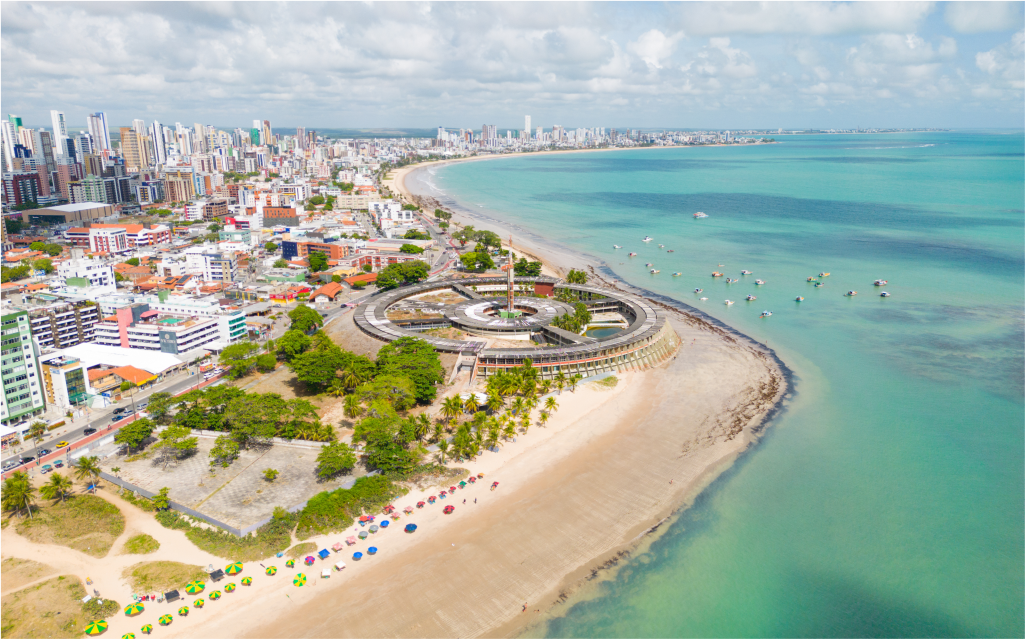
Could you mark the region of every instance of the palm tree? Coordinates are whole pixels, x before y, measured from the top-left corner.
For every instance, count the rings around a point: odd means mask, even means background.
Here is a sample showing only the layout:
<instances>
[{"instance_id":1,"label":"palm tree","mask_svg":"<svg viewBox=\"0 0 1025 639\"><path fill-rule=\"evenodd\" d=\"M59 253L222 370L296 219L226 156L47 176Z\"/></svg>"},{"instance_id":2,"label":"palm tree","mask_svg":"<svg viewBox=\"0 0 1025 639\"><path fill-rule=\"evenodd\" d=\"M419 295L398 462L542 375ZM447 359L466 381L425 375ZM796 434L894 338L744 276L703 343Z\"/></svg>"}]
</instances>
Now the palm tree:
<instances>
[{"instance_id":1,"label":"palm tree","mask_svg":"<svg viewBox=\"0 0 1025 639\"><path fill-rule=\"evenodd\" d=\"M463 409L462 403L457 396L450 396L443 400L441 408L441 414L449 421L459 416Z\"/></svg>"},{"instance_id":2,"label":"palm tree","mask_svg":"<svg viewBox=\"0 0 1025 639\"><path fill-rule=\"evenodd\" d=\"M550 392L552 385L552 381L547 379L541 381L540 386L540 394L544 395Z\"/></svg>"},{"instance_id":3,"label":"palm tree","mask_svg":"<svg viewBox=\"0 0 1025 639\"><path fill-rule=\"evenodd\" d=\"M28 436L34 443L34 455L38 457L38 449L39 443L43 440L46 430L47 425L44 422L38 421L29 426L28 432Z\"/></svg>"},{"instance_id":4,"label":"palm tree","mask_svg":"<svg viewBox=\"0 0 1025 639\"><path fill-rule=\"evenodd\" d=\"M570 389L575 392L576 385L583 379L582 375L576 372L570 379Z\"/></svg>"},{"instance_id":5,"label":"palm tree","mask_svg":"<svg viewBox=\"0 0 1025 639\"><path fill-rule=\"evenodd\" d=\"M479 406L476 397L475 393L470 393L466 399L463 404L465 411L472 414L478 412Z\"/></svg>"},{"instance_id":6,"label":"palm tree","mask_svg":"<svg viewBox=\"0 0 1025 639\"><path fill-rule=\"evenodd\" d=\"M504 426L502 430L502 434L504 438L508 441L515 436L515 425L511 422L507 422Z\"/></svg>"},{"instance_id":7,"label":"palm tree","mask_svg":"<svg viewBox=\"0 0 1025 639\"><path fill-rule=\"evenodd\" d=\"M530 424L530 418L529 414L524 414L520 421L520 425L524 434L526 434L529 428Z\"/></svg>"},{"instance_id":8,"label":"palm tree","mask_svg":"<svg viewBox=\"0 0 1025 639\"><path fill-rule=\"evenodd\" d=\"M560 371L555 378L555 385L559 392L560 395L566 383L566 378L564 373Z\"/></svg>"},{"instance_id":9,"label":"palm tree","mask_svg":"<svg viewBox=\"0 0 1025 639\"><path fill-rule=\"evenodd\" d=\"M415 418L414 429L414 433L419 443L422 442L430 431L431 425L431 420L427 415L422 413Z\"/></svg>"},{"instance_id":10,"label":"palm tree","mask_svg":"<svg viewBox=\"0 0 1025 639\"><path fill-rule=\"evenodd\" d=\"M445 463L445 457L447 453L449 448L449 442L443 438L439 440L438 445L440 457L440 463L443 464Z\"/></svg>"},{"instance_id":11,"label":"palm tree","mask_svg":"<svg viewBox=\"0 0 1025 639\"><path fill-rule=\"evenodd\" d=\"M524 400L521 396L514 399L512 404L512 408L515 414L520 415L524 410L526 405Z\"/></svg>"},{"instance_id":12,"label":"palm tree","mask_svg":"<svg viewBox=\"0 0 1025 639\"><path fill-rule=\"evenodd\" d=\"M35 487L31 483L27 474L23 470L15 473L4 481L1 500L3 510L10 511L26 510L30 519L32 516L32 502L34 498Z\"/></svg>"},{"instance_id":13,"label":"palm tree","mask_svg":"<svg viewBox=\"0 0 1025 639\"><path fill-rule=\"evenodd\" d=\"M496 392L489 392L486 407L492 414L497 413L504 406L504 401L501 395Z\"/></svg>"},{"instance_id":14,"label":"palm tree","mask_svg":"<svg viewBox=\"0 0 1025 639\"><path fill-rule=\"evenodd\" d=\"M362 407L358 398L354 395L349 394L344 400L343 409L345 416L351 419L357 419L362 412Z\"/></svg>"},{"instance_id":15,"label":"palm tree","mask_svg":"<svg viewBox=\"0 0 1025 639\"><path fill-rule=\"evenodd\" d=\"M354 389L362 383L361 377L351 370L347 370L342 373L342 382L347 389Z\"/></svg>"},{"instance_id":16,"label":"palm tree","mask_svg":"<svg viewBox=\"0 0 1025 639\"><path fill-rule=\"evenodd\" d=\"M98 481L100 470L97 456L79 458L75 474L78 479L86 481L88 486L89 479L95 485Z\"/></svg>"},{"instance_id":17,"label":"palm tree","mask_svg":"<svg viewBox=\"0 0 1025 639\"><path fill-rule=\"evenodd\" d=\"M544 427L549 418L549 413L542 411L539 416L538 421L540 426Z\"/></svg>"},{"instance_id":18,"label":"palm tree","mask_svg":"<svg viewBox=\"0 0 1025 639\"><path fill-rule=\"evenodd\" d=\"M328 389L328 393L336 397L340 397L345 394L347 390L348 390L343 381L339 379L334 379L331 383Z\"/></svg>"},{"instance_id":19,"label":"palm tree","mask_svg":"<svg viewBox=\"0 0 1025 639\"><path fill-rule=\"evenodd\" d=\"M554 413L558 408L558 404L554 396L550 396L546 399L544 409L550 413Z\"/></svg>"},{"instance_id":20,"label":"palm tree","mask_svg":"<svg viewBox=\"0 0 1025 639\"><path fill-rule=\"evenodd\" d=\"M63 504L65 500L66 495L70 493L73 483L70 479L59 473L53 473L50 478L49 482L45 484L41 487L40 491L44 498L55 500L59 498Z\"/></svg>"},{"instance_id":21,"label":"palm tree","mask_svg":"<svg viewBox=\"0 0 1025 639\"><path fill-rule=\"evenodd\" d=\"M439 441L443 438L444 432L444 422L440 421L435 424L434 429L432 440Z\"/></svg>"}]
</instances>

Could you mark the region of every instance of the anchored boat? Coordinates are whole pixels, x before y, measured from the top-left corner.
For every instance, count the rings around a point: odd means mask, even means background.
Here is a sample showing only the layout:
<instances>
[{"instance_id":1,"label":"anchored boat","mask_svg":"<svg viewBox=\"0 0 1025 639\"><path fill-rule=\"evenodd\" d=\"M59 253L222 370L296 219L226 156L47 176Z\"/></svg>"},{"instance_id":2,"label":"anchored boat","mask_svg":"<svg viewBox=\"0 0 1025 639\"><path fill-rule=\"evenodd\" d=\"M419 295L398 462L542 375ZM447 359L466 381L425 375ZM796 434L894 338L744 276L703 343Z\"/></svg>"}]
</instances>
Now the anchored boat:
<instances>
[{"instance_id":1,"label":"anchored boat","mask_svg":"<svg viewBox=\"0 0 1025 639\"><path fill-rule=\"evenodd\" d=\"M696 212L693 216L694 218L699 219L706 218L709 216L702 212Z\"/></svg>"},{"instance_id":2,"label":"anchored boat","mask_svg":"<svg viewBox=\"0 0 1025 639\"><path fill-rule=\"evenodd\" d=\"M795 298L795 301L800 302L804 301L804 298L801 296L799 296Z\"/></svg>"},{"instance_id":3,"label":"anchored boat","mask_svg":"<svg viewBox=\"0 0 1025 639\"><path fill-rule=\"evenodd\" d=\"M877 279L874 283L875 286L885 286L888 282L887 280Z\"/></svg>"},{"instance_id":4,"label":"anchored boat","mask_svg":"<svg viewBox=\"0 0 1025 639\"><path fill-rule=\"evenodd\" d=\"M772 313L773 312L765 310L760 316L762 318L766 318L772 316Z\"/></svg>"},{"instance_id":5,"label":"anchored boat","mask_svg":"<svg viewBox=\"0 0 1025 639\"><path fill-rule=\"evenodd\" d=\"M754 301L757 299L756 296L752 295L747 295L746 300L749 301Z\"/></svg>"}]
</instances>

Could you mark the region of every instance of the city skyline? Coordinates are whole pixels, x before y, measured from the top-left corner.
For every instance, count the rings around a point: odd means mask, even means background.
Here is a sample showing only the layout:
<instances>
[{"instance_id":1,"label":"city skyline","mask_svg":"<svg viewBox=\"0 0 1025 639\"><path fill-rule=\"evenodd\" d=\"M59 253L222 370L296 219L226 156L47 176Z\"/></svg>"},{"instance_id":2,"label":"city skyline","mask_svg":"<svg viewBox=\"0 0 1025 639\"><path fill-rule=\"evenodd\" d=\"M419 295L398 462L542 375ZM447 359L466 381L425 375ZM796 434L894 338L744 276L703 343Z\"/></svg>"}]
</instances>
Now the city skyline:
<instances>
[{"instance_id":1,"label":"city skyline","mask_svg":"<svg viewBox=\"0 0 1025 639\"><path fill-rule=\"evenodd\" d=\"M279 128L478 128L482 119L516 131L530 114L535 126L708 129L948 127L959 128L1020 127L1025 113L1025 37L1021 3L711 4L386 4L238 4L219 5L3 3L3 112L20 115L27 126L52 128L51 110L63 112L69 133L86 128L91 114L104 112L111 129L137 120L243 126L254 118L267 118ZM84 28L102 35L89 43L56 37Z\"/></svg>"}]
</instances>

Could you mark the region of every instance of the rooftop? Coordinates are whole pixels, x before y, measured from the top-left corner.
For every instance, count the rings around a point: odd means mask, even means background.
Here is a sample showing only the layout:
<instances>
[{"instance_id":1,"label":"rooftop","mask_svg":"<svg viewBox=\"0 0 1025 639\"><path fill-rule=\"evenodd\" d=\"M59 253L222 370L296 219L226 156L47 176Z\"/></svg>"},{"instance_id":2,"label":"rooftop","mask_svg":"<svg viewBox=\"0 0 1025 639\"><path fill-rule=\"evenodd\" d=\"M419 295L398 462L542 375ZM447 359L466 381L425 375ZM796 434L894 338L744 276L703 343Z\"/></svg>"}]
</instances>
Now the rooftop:
<instances>
[{"instance_id":1,"label":"rooftop","mask_svg":"<svg viewBox=\"0 0 1025 639\"><path fill-rule=\"evenodd\" d=\"M104 203L86 202L84 203L80 203L61 205L46 207L46 209L67 212L71 212L96 208L104 208L112 206Z\"/></svg>"}]
</instances>

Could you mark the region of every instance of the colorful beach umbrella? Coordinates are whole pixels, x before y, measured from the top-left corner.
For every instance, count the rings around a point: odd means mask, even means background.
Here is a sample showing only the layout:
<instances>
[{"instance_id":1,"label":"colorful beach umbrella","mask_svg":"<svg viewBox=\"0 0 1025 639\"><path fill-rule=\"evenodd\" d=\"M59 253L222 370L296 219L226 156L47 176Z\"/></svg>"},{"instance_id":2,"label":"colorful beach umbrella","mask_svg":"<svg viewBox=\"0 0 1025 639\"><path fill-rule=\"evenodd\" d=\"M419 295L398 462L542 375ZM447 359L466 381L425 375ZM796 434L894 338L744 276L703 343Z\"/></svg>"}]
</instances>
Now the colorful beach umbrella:
<instances>
[{"instance_id":1,"label":"colorful beach umbrella","mask_svg":"<svg viewBox=\"0 0 1025 639\"><path fill-rule=\"evenodd\" d=\"M208 595L211 600L215 600L220 598L221 596L221 592L219 591L213 591Z\"/></svg>"},{"instance_id":2,"label":"colorful beach umbrella","mask_svg":"<svg viewBox=\"0 0 1025 639\"><path fill-rule=\"evenodd\" d=\"M124 609L126 616L133 616L141 613L145 610L143 604L137 602L129 605Z\"/></svg>"},{"instance_id":3,"label":"colorful beach umbrella","mask_svg":"<svg viewBox=\"0 0 1025 639\"><path fill-rule=\"evenodd\" d=\"M304 561L304 563L308 566L313 565L315 562L315 558L311 556L307 556Z\"/></svg>"},{"instance_id":4,"label":"colorful beach umbrella","mask_svg":"<svg viewBox=\"0 0 1025 639\"><path fill-rule=\"evenodd\" d=\"M224 569L226 574L232 575L240 573L243 569L243 564L239 562L235 562L229 565Z\"/></svg>"},{"instance_id":5,"label":"colorful beach umbrella","mask_svg":"<svg viewBox=\"0 0 1025 639\"><path fill-rule=\"evenodd\" d=\"M276 574L277 570L277 568L273 566L269 566L271 567L267 567L266 572L267 575L271 576Z\"/></svg>"},{"instance_id":6,"label":"colorful beach umbrella","mask_svg":"<svg viewBox=\"0 0 1025 639\"><path fill-rule=\"evenodd\" d=\"M290 559L285 562L286 568L290 568L294 567L295 563L294 560Z\"/></svg>"},{"instance_id":7,"label":"colorful beach umbrella","mask_svg":"<svg viewBox=\"0 0 1025 639\"><path fill-rule=\"evenodd\" d=\"M461 488L464 488L467 484L468 483L464 481L460 481L458 485L460 489Z\"/></svg>"},{"instance_id":8,"label":"colorful beach umbrella","mask_svg":"<svg viewBox=\"0 0 1025 639\"><path fill-rule=\"evenodd\" d=\"M186 605L178 609L178 614L181 616L186 616L189 614L190 610Z\"/></svg>"},{"instance_id":9,"label":"colorful beach umbrella","mask_svg":"<svg viewBox=\"0 0 1025 639\"><path fill-rule=\"evenodd\" d=\"M193 605L196 608L202 608L205 604L204 600L201 598L194 600Z\"/></svg>"},{"instance_id":10,"label":"colorful beach umbrella","mask_svg":"<svg viewBox=\"0 0 1025 639\"><path fill-rule=\"evenodd\" d=\"M241 579L241 584L246 586L251 585L252 581L252 577L245 577Z\"/></svg>"},{"instance_id":11,"label":"colorful beach umbrella","mask_svg":"<svg viewBox=\"0 0 1025 639\"><path fill-rule=\"evenodd\" d=\"M186 593L191 594L197 594L201 592L205 589L205 583L198 581L193 581L186 584L185 589Z\"/></svg>"},{"instance_id":12,"label":"colorful beach umbrella","mask_svg":"<svg viewBox=\"0 0 1025 639\"><path fill-rule=\"evenodd\" d=\"M168 614L159 617L158 623L165 626L170 625L173 621L173 617Z\"/></svg>"},{"instance_id":13,"label":"colorful beach umbrella","mask_svg":"<svg viewBox=\"0 0 1025 639\"><path fill-rule=\"evenodd\" d=\"M92 636L99 635L106 631L108 626L107 622L104 620L94 620L86 626L85 634Z\"/></svg>"},{"instance_id":14,"label":"colorful beach umbrella","mask_svg":"<svg viewBox=\"0 0 1025 639\"><path fill-rule=\"evenodd\" d=\"M229 592L229 593L234 591L236 587L234 583L227 583L224 588L225 592Z\"/></svg>"},{"instance_id":15,"label":"colorful beach umbrella","mask_svg":"<svg viewBox=\"0 0 1025 639\"><path fill-rule=\"evenodd\" d=\"M297 573L293 580L293 584L296 586L303 586L306 582L307 579L305 574L301 573Z\"/></svg>"},{"instance_id":16,"label":"colorful beach umbrella","mask_svg":"<svg viewBox=\"0 0 1025 639\"><path fill-rule=\"evenodd\" d=\"M136 639L136 638L135 634L131 633L127 633L122 636L122 639Z\"/></svg>"},{"instance_id":17,"label":"colorful beach umbrella","mask_svg":"<svg viewBox=\"0 0 1025 639\"><path fill-rule=\"evenodd\" d=\"M141 632L146 634L150 634L153 630L153 626L150 624L146 624L141 628Z\"/></svg>"}]
</instances>

